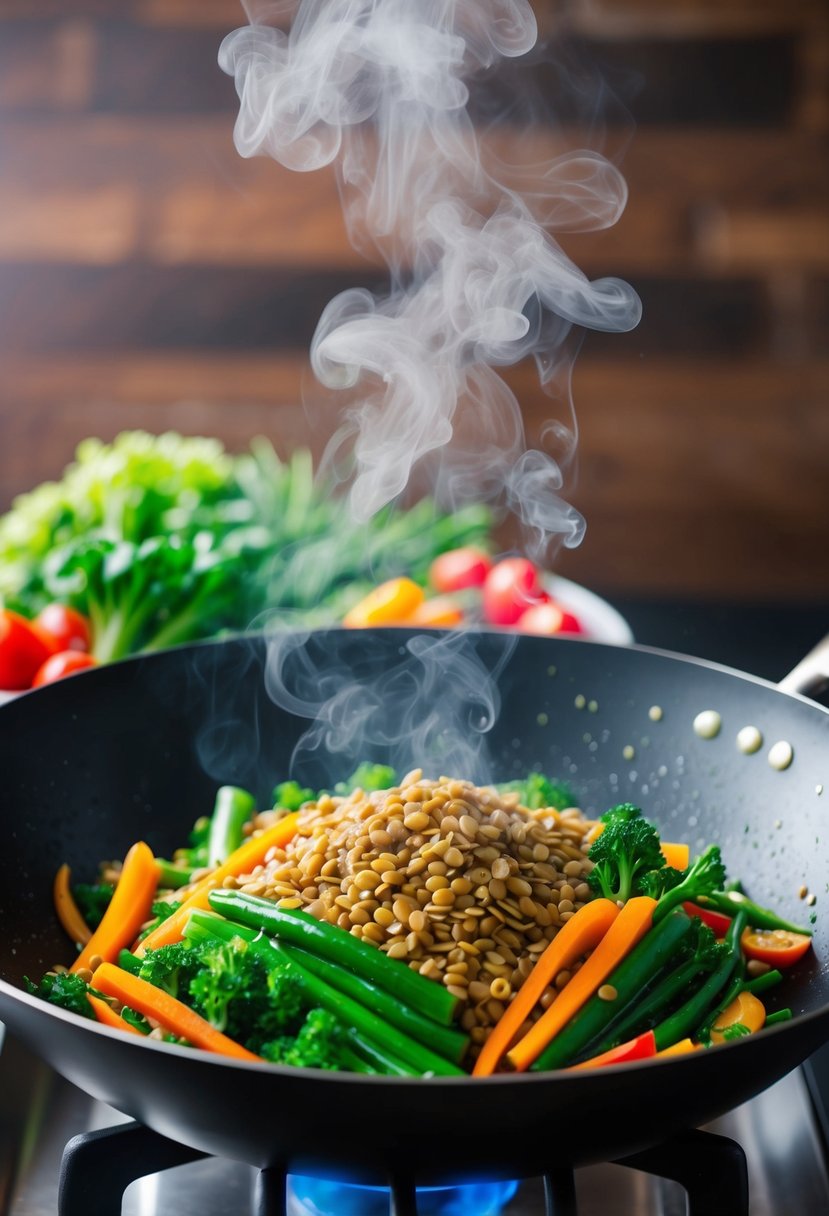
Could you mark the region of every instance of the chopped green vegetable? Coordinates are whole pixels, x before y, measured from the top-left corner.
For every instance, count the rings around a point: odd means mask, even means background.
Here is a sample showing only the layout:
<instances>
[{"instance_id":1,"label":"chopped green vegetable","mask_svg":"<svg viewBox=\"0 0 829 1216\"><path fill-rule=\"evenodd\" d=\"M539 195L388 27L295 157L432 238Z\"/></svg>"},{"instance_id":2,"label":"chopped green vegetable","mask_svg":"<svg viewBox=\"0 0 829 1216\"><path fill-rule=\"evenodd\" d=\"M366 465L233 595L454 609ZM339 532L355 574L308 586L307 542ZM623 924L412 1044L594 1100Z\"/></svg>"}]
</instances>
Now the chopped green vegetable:
<instances>
[{"instance_id":1,"label":"chopped green vegetable","mask_svg":"<svg viewBox=\"0 0 829 1216\"><path fill-rule=\"evenodd\" d=\"M152 918L141 931L137 940L142 941L162 923L181 907L181 901L171 900L157 900L152 903L151 912Z\"/></svg>"},{"instance_id":2,"label":"chopped green vegetable","mask_svg":"<svg viewBox=\"0 0 829 1216\"><path fill-rule=\"evenodd\" d=\"M361 762L355 771L346 781L337 783L334 788L335 793L342 796L346 796L359 788L366 793L391 788L397 784L397 776L395 770L389 766L368 761Z\"/></svg>"},{"instance_id":3,"label":"chopped green vegetable","mask_svg":"<svg viewBox=\"0 0 829 1216\"><path fill-rule=\"evenodd\" d=\"M273 792L273 806L291 812L299 810L304 803L316 800L317 795L313 790L301 786L294 779L277 784Z\"/></svg>"},{"instance_id":4,"label":"chopped green vegetable","mask_svg":"<svg viewBox=\"0 0 829 1216\"><path fill-rule=\"evenodd\" d=\"M746 913L746 923L751 927L769 930L781 930L812 937L813 930L786 921L771 910L757 904L738 890L715 890L700 894L694 898L701 908L709 908L728 916L734 916L740 909Z\"/></svg>"},{"instance_id":5,"label":"chopped green vegetable","mask_svg":"<svg viewBox=\"0 0 829 1216\"><path fill-rule=\"evenodd\" d=\"M663 870L665 864L656 827L643 817L641 809L629 803L624 803L613 808L601 817L604 828L589 850L588 857L595 864L586 881L594 892L611 900L626 902L631 896L645 893L642 886L644 878L649 872Z\"/></svg>"},{"instance_id":6,"label":"chopped green vegetable","mask_svg":"<svg viewBox=\"0 0 829 1216\"><path fill-rule=\"evenodd\" d=\"M751 1029L738 1021L726 1027L720 1032L724 1041L732 1041L746 1036L752 1034Z\"/></svg>"},{"instance_id":7,"label":"chopped green vegetable","mask_svg":"<svg viewBox=\"0 0 829 1216\"><path fill-rule=\"evenodd\" d=\"M100 882L92 884L77 883L72 886L72 893L76 904L90 930L98 926L111 900L115 887L109 883Z\"/></svg>"},{"instance_id":8,"label":"chopped green vegetable","mask_svg":"<svg viewBox=\"0 0 829 1216\"><path fill-rule=\"evenodd\" d=\"M520 804L530 809L540 809L551 808L561 811L576 805L576 799L569 785L563 782L556 781L538 772L530 772L525 779L497 784L496 789L502 793L518 793Z\"/></svg>"},{"instance_id":9,"label":"chopped green vegetable","mask_svg":"<svg viewBox=\"0 0 829 1216\"><path fill-rule=\"evenodd\" d=\"M704 1040L710 1033L710 1025L726 1005L722 995L735 972L742 974L742 955L740 945L740 937L745 926L744 914L738 913L732 923L724 940L725 950L720 960L704 982L676 1011L654 1028L657 1050L661 1050L689 1036ZM674 910L672 917L679 914Z\"/></svg>"},{"instance_id":10,"label":"chopped green vegetable","mask_svg":"<svg viewBox=\"0 0 829 1216\"><path fill-rule=\"evenodd\" d=\"M658 923L675 908L685 902L699 903L703 897L721 888L726 880L726 873L719 846L711 844L703 853L694 860L685 873L681 882L667 890L660 899L654 912L654 924Z\"/></svg>"},{"instance_id":11,"label":"chopped green vegetable","mask_svg":"<svg viewBox=\"0 0 829 1216\"><path fill-rule=\"evenodd\" d=\"M792 1009L787 1007L768 1015L765 1021L765 1026L769 1026L790 1020L793 1016Z\"/></svg>"},{"instance_id":12,"label":"chopped green vegetable","mask_svg":"<svg viewBox=\"0 0 829 1216\"><path fill-rule=\"evenodd\" d=\"M335 1070L344 1068L348 1042L344 1029L333 1014L323 1008L313 1008L306 1014L305 1019L295 1036L285 1036L262 1043L259 1054L271 1062L300 1067Z\"/></svg>"},{"instance_id":13,"label":"chopped green vegetable","mask_svg":"<svg viewBox=\"0 0 829 1216\"><path fill-rule=\"evenodd\" d=\"M37 985L26 977L24 981L29 993L70 1012L95 1020L95 1014L87 998L90 986L76 974L69 972L47 972Z\"/></svg>"},{"instance_id":14,"label":"chopped green vegetable","mask_svg":"<svg viewBox=\"0 0 829 1216\"><path fill-rule=\"evenodd\" d=\"M209 830L207 852L207 863L211 868L221 864L242 842L244 825L255 813L255 799L248 791L234 786L221 786L217 792Z\"/></svg>"},{"instance_id":15,"label":"chopped green vegetable","mask_svg":"<svg viewBox=\"0 0 829 1216\"><path fill-rule=\"evenodd\" d=\"M187 993L190 982L194 977L198 969L198 955L186 943L178 942L147 951L140 960L139 977L179 999Z\"/></svg>"}]
</instances>

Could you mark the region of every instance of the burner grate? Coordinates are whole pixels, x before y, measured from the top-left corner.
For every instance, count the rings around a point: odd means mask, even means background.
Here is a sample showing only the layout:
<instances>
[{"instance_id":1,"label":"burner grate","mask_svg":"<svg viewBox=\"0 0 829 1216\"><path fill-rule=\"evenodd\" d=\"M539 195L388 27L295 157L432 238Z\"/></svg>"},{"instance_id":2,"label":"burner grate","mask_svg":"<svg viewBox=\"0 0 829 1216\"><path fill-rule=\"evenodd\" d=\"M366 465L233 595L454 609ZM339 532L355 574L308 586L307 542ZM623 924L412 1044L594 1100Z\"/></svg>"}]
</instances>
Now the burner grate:
<instances>
[{"instance_id":1,"label":"burner grate","mask_svg":"<svg viewBox=\"0 0 829 1216\"><path fill-rule=\"evenodd\" d=\"M136 1179L204 1158L208 1155L166 1138L135 1122L78 1135L67 1143L62 1159L58 1216L87 1216L91 1213L119 1213L123 1192ZM748 1175L744 1151L734 1140L709 1132L690 1130L659 1145L619 1160L615 1163L680 1183L688 1193L688 1216L748 1216ZM260 1172L256 1187L253 1216L288 1216L289 1177L287 1168L272 1167ZM578 1216L573 1170L568 1167L556 1167L544 1176L544 1216ZM425 1216L430 1204L426 1192L418 1192L414 1175L395 1172L389 1178L388 1216Z\"/></svg>"}]
</instances>

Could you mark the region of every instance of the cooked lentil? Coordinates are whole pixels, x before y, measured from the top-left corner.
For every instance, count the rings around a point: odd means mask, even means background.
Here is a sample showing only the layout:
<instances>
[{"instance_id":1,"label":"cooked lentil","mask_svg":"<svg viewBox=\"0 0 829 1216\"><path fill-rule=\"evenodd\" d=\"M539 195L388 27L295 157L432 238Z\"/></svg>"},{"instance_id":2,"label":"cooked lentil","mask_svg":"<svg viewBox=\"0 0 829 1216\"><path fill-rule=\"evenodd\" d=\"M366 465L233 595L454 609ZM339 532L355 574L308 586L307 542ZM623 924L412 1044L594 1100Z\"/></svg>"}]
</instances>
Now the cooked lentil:
<instances>
[{"instance_id":1,"label":"cooked lentil","mask_svg":"<svg viewBox=\"0 0 829 1216\"><path fill-rule=\"evenodd\" d=\"M378 946L381 950L449 989L461 1001L460 1024L470 1032L476 1051L561 925L593 895L584 880L590 869L585 837L594 825L577 808L529 810L518 803L517 796L449 777L430 780L415 770L393 788L368 794L358 790L346 797L325 795L301 810L296 837L283 849L274 849L265 864L237 880L241 890L253 890L287 907L299 907ZM264 812L255 819L252 830L264 829L274 821L276 812Z\"/></svg>"}]
</instances>

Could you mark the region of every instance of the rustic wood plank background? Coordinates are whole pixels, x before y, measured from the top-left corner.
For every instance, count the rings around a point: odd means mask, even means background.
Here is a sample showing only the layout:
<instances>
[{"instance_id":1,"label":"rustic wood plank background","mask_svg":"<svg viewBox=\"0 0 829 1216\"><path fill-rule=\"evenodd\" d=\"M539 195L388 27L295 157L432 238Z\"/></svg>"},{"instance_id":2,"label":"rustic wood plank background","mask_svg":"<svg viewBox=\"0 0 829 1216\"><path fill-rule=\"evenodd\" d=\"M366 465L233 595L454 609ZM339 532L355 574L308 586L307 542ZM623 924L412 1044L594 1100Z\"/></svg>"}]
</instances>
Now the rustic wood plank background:
<instances>
[{"instance_id":1,"label":"rustic wood plank background","mask_svg":"<svg viewBox=\"0 0 829 1216\"><path fill-rule=\"evenodd\" d=\"M602 73L618 100L606 110L603 143L622 160L631 200L620 225L605 234L570 239L566 247L590 275L620 274L634 283L645 302L643 322L630 336L588 336L576 367L575 392L581 435L576 501L589 520L584 546L561 558L560 570L608 593L829 602L829 348L829 157L829 17L821 0L538 0L541 23L570 60ZM218 43L243 17L235 0L0 0L0 504L64 467L80 437L136 426L217 434L237 448L258 432L269 434L284 451L301 442L320 450L325 436L301 406L308 342L324 303L345 285L381 285L382 274L348 247L331 174L292 175L268 160L241 161L232 146L235 89L215 64ZM561 127L531 131L540 148L571 144L581 133L581 116L562 93L555 72L537 69L533 84L556 103ZM526 367L512 372L531 435L541 427L547 403Z\"/></svg>"}]
</instances>

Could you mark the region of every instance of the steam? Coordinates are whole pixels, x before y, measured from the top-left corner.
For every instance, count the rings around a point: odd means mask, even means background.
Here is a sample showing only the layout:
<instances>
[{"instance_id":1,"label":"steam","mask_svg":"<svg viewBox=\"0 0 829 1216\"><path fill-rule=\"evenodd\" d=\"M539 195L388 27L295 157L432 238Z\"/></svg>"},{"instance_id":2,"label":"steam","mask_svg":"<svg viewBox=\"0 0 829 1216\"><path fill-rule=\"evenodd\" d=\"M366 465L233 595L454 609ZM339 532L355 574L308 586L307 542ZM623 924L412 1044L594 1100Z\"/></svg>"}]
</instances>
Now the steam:
<instances>
[{"instance_id":1,"label":"steam","mask_svg":"<svg viewBox=\"0 0 829 1216\"><path fill-rule=\"evenodd\" d=\"M535 45L538 30L528 0L312 0L264 5L250 0L247 9L252 24L227 36L220 51L220 66L234 77L241 104L234 137L241 156L268 154L297 172L335 165L350 239L366 255L382 254L390 270L390 291L380 299L357 287L332 299L320 319L311 348L312 367L322 384L345 394L344 421L327 450L328 463L354 467L349 499L355 518L364 520L404 491L416 467L429 469L440 500L451 506L482 498L513 510L525 526L528 550L540 560L561 542L572 548L583 539L584 519L561 495L578 440L570 387L573 326L621 332L637 325L642 307L633 289L616 278L589 281L558 245L552 233L598 230L614 224L626 204L626 184L614 165L597 153L580 149L529 165L514 165L478 134L468 112L469 80L505 59L526 55ZM534 357L540 379L563 415L546 427L539 450L528 450L519 403L495 368ZM273 25L297 9L289 34Z\"/></svg>"},{"instance_id":2,"label":"steam","mask_svg":"<svg viewBox=\"0 0 829 1216\"><path fill-rule=\"evenodd\" d=\"M354 635L276 632L269 635L265 685L271 700L293 716L311 722L294 747L290 771L317 781L323 768L331 784L353 769L358 758L388 759L400 773L426 765L432 774L457 773L481 782L491 779L491 760L486 741L501 708L497 680L517 641L511 633L483 639L467 633L417 635L397 648L390 642L381 657L359 645Z\"/></svg>"}]
</instances>

